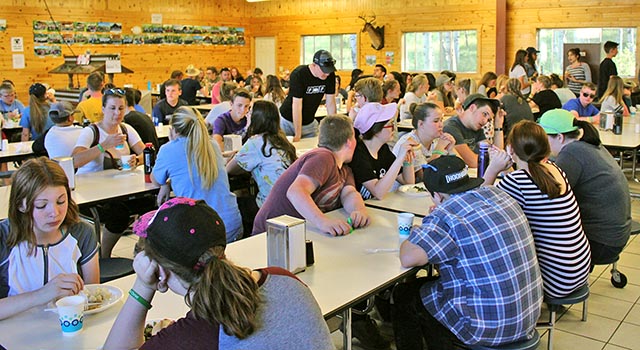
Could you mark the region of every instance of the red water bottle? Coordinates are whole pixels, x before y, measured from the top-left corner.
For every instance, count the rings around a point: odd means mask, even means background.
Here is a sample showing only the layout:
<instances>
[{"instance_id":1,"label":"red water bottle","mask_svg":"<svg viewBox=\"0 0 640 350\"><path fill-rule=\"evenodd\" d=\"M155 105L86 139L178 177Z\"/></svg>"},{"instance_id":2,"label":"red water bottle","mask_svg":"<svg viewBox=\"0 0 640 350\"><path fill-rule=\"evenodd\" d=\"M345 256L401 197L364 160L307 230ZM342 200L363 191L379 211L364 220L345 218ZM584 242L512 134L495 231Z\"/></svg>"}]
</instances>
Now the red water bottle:
<instances>
[{"instance_id":1,"label":"red water bottle","mask_svg":"<svg viewBox=\"0 0 640 350\"><path fill-rule=\"evenodd\" d=\"M145 183L151 183L151 173L155 164L155 150L152 143L146 143L143 152L144 171L145 177Z\"/></svg>"}]
</instances>

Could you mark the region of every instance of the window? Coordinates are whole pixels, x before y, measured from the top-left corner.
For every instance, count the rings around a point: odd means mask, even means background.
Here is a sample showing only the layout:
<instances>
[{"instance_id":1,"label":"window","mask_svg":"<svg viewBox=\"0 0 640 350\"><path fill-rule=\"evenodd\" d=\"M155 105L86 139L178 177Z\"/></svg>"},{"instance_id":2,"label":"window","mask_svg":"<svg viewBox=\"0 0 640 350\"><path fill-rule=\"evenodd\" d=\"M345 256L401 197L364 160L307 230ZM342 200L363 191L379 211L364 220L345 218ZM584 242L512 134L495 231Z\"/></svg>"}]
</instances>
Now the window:
<instances>
[{"instance_id":1,"label":"window","mask_svg":"<svg viewBox=\"0 0 640 350\"><path fill-rule=\"evenodd\" d=\"M301 64L305 64L312 63L314 53L319 50L323 49L329 51L336 61L336 68L339 70L351 70L357 68L357 39L356 34L338 34L336 35L328 35L306 36L302 36L302 51Z\"/></svg>"},{"instance_id":2,"label":"window","mask_svg":"<svg viewBox=\"0 0 640 350\"><path fill-rule=\"evenodd\" d=\"M603 43L607 41L613 41L620 44L618 48L619 52L614 59L619 75L628 77L635 76L636 52L636 28L576 28L572 29L538 29L538 48L541 52L538 56L538 64L542 69L544 73L555 73L561 76L564 72L563 61L566 54L563 50L564 43ZM601 60L605 55L604 51L601 51Z\"/></svg>"},{"instance_id":3,"label":"window","mask_svg":"<svg viewBox=\"0 0 640 350\"><path fill-rule=\"evenodd\" d=\"M478 43L476 30L459 31L423 32L414 32L404 33L402 40L403 49L402 69L405 71L437 71L448 70L458 72L477 72L478 60Z\"/></svg>"}]
</instances>

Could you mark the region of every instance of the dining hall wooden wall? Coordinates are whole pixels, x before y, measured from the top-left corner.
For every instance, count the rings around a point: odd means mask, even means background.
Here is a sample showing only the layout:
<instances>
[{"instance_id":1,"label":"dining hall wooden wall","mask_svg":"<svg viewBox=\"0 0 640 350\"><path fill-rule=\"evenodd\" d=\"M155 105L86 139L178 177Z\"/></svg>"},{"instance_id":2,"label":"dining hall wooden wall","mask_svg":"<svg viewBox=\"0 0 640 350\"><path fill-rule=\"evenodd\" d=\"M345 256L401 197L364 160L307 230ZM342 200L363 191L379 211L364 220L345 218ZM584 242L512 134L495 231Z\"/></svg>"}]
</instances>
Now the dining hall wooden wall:
<instances>
[{"instance_id":1,"label":"dining hall wooden wall","mask_svg":"<svg viewBox=\"0 0 640 350\"><path fill-rule=\"evenodd\" d=\"M212 1L208 0L164 0L142 1L114 0L47 0L53 16L57 21L110 22L121 22L123 26L122 34L131 34L132 27L151 23L151 14L162 14L164 24L179 24L245 27L247 36L250 35L248 4L243 0ZM106 53L120 53L123 65L133 70L135 74L116 75L115 83L120 86L129 83L140 89L146 89L147 81L151 81L154 85L168 79L172 70L184 70L190 64L200 67L218 64L222 62L237 62L242 73L251 67L251 45L248 39L245 46L207 45L71 45L76 54L84 53L88 48L93 54ZM49 71L63 63L62 57L36 57L34 53L34 44L32 24L33 20L50 20L43 0L0 0L0 19L7 19L7 30L0 32L0 79L10 79L16 83L20 98L24 104L28 102L27 90L31 83L38 81L46 82L57 88L66 88L68 79L66 74L48 74ZM12 69L12 54L10 44L10 37L23 37L26 68L18 70ZM63 54L70 55L71 51L65 45L61 45ZM80 76L79 85L86 86L86 76Z\"/></svg>"},{"instance_id":2,"label":"dining hall wooden wall","mask_svg":"<svg viewBox=\"0 0 640 350\"><path fill-rule=\"evenodd\" d=\"M150 23L152 13L162 13L164 23L181 24L242 26L246 28L246 46L126 45L72 46L76 54L90 48L95 53L121 52L124 66L134 69L135 74L115 78L118 84L131 83L144 89L149 79L155 84L166 79L173 69L184 69L191 63L199 66L236 64L243 73L253 65L253 36L274 36L276 40L276 66L291 69L300 64L301 35L321 34L358 33L358 63L369 75L374 68L365 65L366 55L376 55L378 62L385 63L385 52L393 51L395 63L389 66L390 70L401 70L401 37L403 32L414 31L476 29L479 33L478 72L470 75L478 79L484 71L494 70L497 55L504 55L508 67L517 49L536 45L536 33L539 28L574 27L638 27L640 7L632 0L562 0L555 2L544 0L412 0L400 1L378 0L277 0L250 4L243 0L212 1L208 0L143 0L136 2L120 0L47 0L55 19L61 20L122 22L126 34L133 26ZM48 71L62 63L62 58L39 58L34 55L32 21L38 19L48 20L43 0L1 0L0 5L0 19L7 19L7 30L0 33L0 77L16 81L19 91L24 92L33 81L51 82L56 88L68 85L65 75L49 75ZM380 52L373 49L366 34L360 32L364 23L357 17L364 14L377 16L376 24L385 26L385 47ZM496 51L496 4L506 1L506 49ZM26 66L24 70L12 70L10 40L13 36L24 37ZM350 71L342 71L341 75L348 80ZM63 46L63 54L70 54L69 50ZM640 47L635 54L640 55Z\"/></svg>"}]
</instances>

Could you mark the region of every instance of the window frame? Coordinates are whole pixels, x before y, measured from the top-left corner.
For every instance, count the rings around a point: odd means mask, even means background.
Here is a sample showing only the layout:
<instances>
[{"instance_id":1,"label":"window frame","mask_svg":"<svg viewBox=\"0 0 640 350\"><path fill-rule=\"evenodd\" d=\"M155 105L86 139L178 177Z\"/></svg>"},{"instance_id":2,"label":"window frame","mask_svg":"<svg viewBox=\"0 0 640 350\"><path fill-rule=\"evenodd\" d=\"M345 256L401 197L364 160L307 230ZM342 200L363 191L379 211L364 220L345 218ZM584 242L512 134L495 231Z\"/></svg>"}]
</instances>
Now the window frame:
<instances>
[{"instance_id":1,"label":"window frame","mask_svg":"<svg viewBox=\"0 0 640 350\"><path fill-rule=\"evenodd\" d=\"M481 50L480 46L481 40L480 33L481 35L481 29L476 27L472 27L468 28L460 28L445 30L423 30L401 31L401 52L402 56L401 63L401 67L402 71L421 72L419 73L430 72L439 72L444 70L448 70L465 74L477 74L480 72L481 60L480 52ZM448 67L439 67L433 70L423 69L409 69L407 49L407 34L440 33L441 37L445 33L449 33L453 34L455 32L474 32L476 37L475 67L472 71L463 71L458 68L456 69L450 66ZM458 52L458 60L460 57L460 52ZM412 66L417 66L417 64L413 64Z\"/></svg>"},{"instance_id":2,"label":"window frame","mask_svg":"<svg viewBox=\"0 0 640 350\"><path fill-rule=\"evenodd\" d=\"M317 50L323 49L330 52L336 61L336 67L337 71L350 71L359 67L359 38L358 33L347 33L341 32L342 33L312 34L302 34L300 37L300 65L308 64L312 63L312 59L305 59L305 38L314 37L314 50L309 55L311 58ZM352 67L343 67L343 62L342 53L345 47L341 45L339 52L340 52L339 57L336 53L337 51L331 46L332 42L332 37L336 36L340 36L342 44L345 36L353 36L355 40L354 44L355 52L355 62L351 62L355 65ZM317 37L329 37L329 48L318 47L315 42Z\"/></svg>"}]
</instances>

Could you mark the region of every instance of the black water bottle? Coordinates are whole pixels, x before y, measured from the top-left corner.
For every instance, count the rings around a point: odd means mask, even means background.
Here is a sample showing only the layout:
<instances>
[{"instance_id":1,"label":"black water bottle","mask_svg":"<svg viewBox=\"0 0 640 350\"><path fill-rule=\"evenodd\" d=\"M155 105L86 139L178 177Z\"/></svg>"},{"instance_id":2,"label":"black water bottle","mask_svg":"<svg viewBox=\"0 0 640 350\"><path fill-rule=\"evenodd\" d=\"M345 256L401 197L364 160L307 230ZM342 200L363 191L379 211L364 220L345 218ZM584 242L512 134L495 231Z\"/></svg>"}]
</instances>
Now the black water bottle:
<instances>
[{"instance_id":1,"label":"black water bottle","mask_svg":"<svg viewBox=\"0 0 640 350\"><path fill-rule=\"evenodd\" d=\"M155 150L152 143L146 143L143 152L144 169L145 179L145 183L151 183L151 173L155 164Z\"/></svg>"},{"instance_id":2,"label":"black water bottle","mask_svg":"<svg viewBox=\"0 0 640 350\"><path fill-rule=\"evenodd\" d=\"M614 123L613 131L615 135L620 135L622 134L623 122L623 115L622 111L618 110L615 112Z\"/></svg>"},{"instance_id":3,"label":"black water bottle","mask_svg":"<svg viewBox=\"0 0 640 350\"><path fill-rule=\"evenodd\" d=\"M477 164L477 175L479 179L483 177L488 166L490 161L489 154L489 149L490 145L486 142L479 142L479 150Z\"/></svg>"}]
</instances>

